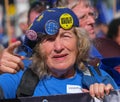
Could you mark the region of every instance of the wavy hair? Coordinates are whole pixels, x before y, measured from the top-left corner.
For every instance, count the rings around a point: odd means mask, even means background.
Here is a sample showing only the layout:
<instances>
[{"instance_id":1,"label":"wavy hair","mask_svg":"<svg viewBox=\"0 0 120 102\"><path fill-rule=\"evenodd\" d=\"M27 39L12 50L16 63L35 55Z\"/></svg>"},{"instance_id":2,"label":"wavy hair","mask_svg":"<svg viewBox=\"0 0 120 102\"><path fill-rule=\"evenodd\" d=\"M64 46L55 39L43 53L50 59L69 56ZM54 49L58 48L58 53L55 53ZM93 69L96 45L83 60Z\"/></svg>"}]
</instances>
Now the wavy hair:
<instances>
[{"instance_id":1,"label":"wavy hair","mask_svg":"<svg viewBox=\"0 0 120 102\"><path fill-rule=\"evenodd\" d=\"M73 31L77 37L76 36L77 40L77 43L78 53L75 64L76 65L81 67L77 67L81 70L85 68L84 62L87 62L89 57L89 52L91 44L90 40L89 39L87 31L82 28L78 27L74 27L73 30ZM31 68L33 71L34 72L38 75L40 79L46 76L51 75L51 74L48 70L48 66L46 65L45 60L46 57L44 52L42 48L41 47L41 41L40 39L38 43L37 41L37 43L34 50L35 50L35 52L32 57L33 64L32 62ZM42 40L43 39L47 36L42 36ZM42 34L37 34L40 35Z\"/></svg>"}]
</instances>

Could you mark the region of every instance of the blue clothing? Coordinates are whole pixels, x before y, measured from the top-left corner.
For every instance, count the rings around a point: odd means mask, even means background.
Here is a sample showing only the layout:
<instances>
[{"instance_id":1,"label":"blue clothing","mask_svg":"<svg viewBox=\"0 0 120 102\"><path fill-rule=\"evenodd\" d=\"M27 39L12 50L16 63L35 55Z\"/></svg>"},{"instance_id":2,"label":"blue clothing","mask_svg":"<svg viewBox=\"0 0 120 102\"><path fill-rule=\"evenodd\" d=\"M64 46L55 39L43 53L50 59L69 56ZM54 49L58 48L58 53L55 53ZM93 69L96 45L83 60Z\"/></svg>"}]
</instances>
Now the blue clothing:
<instances>
[{"instance_id":1,"label":"blue clothing","mask_svg":"<svg viewBox=\"0 0 120 102\"><path fill-rule=\"evenodd\" d=\"M48 95L63 94L72 93L72 92L76 93L81 92L81 88L83 87L81 82L82 80L82 73L77 71L74 77L66 79L60 79L53 77L52 76L47 79L41 80L40 80L35 89L34 92L33 96L43 96ZM6 74L0 75L0 86L3 90L5 97L6 98L15 98L16 96L16 92L17 88L20 83L21 78L24 72L25 71L21 71L17 73L13 75L14 74ZM91 51L92 57L93 55L101 57L100 56L100 55L98 51L96 50L95 49L94 45ZM23 61L25 66L25 70L30 65L31 61L26 59L26 60ZM102 70L101 69L102 75L103 76L104 76L108 75L110 77L108 74ZM111 78L114 84L116 90L117 89L118 89L117 85L115 83L112 78ZM26 56L26 53L24 52L20 52L19 55L23 55ZM92 52L96 51L96 53L92 53Z\"/></svg>"},{"instance_id":2,"label":"blue clothing","mask_svg":"<svg viewBox=\"0 0 120 102\"><path fill-rule=\"evenodd\" d=\"M0 87L2 87L3 91L6 92L8 93L3 94L6 96L4 97L11 98L15 98L16 94L14 90L17 90L17 88L19 84L23 74L27 67L30 65L31 61L29 60L23 60L24 64L25 64L25 68L24 71L20 70L17 74L8 74L8 73L0 75Z\"/></svg>"},{"instance_id":3,"label":"blue clothing","mask_svg":"<svg viewBox=\"0 0 120 102\"><path fill-rule=\"evenodd\" d=\"M99 52L93 44L90 49L90 58L97 58L102 59L103 57Z\"/></svg>"},{"instance_id":4,"label":"blue clothing","mask_svg":"<svg viewBox=\"0 0 120 102\"><path fill-rule=\"evenodd\" d=\"M120 75L119 70L118 72L116 68L118 68L116 67L120 65L120 57L112 57L110 58L106 58L102 59L100 64L99 67L109 73L115 81L119 87L120 89Z\"/></svg>"},{"instance_id":5,"label":"blue clothing","mask_svg":"<svg viewBox=\"0 0 120 102\"><path fill-rule=\"evenodd\" d=\"M80 93L81 92L82 84L81 82L82 78L82 73L77 71L74 77L70 78L62 79L56 78L52 76L49 77L49 78L39 81L39 82L35 90L34 95L35 96L44 96L48 95L46 96L50 95L63 94L71 93L72 90L73 94L75 90L76 91ZM74 89L69 89L72 88Z\"/></svg>"},{"instance_id":6,"label":"blue clothing","mask_svg":"<svg viewBox=\"0 0 120 102\"><path fill-rule=\"evenodd\" d=\"M74 92L77 93L82 91L80 90L83 86L82 85L82 74L83 76L82 72L78 71L77 71L75 75L73 77L65 79L62 79L56 78L52 76L50 77L39 81L34 91L33 97L34 96L43 96L48 95L63 94ZM0 87L2 87L5 97L6 98L15 98L16 96L16 91L18 86L20 82L20 79L23 73L23 71L21 71L16 74L12 75L13 74L4 74L0 76ZM107 75L111 78L107 73L102 70L101 69L102 76L106 76ZM118 89L118 88L114 81L112 80L114 84L115 87L113 88L117 89Z\"/></svg>"}]
</instances>

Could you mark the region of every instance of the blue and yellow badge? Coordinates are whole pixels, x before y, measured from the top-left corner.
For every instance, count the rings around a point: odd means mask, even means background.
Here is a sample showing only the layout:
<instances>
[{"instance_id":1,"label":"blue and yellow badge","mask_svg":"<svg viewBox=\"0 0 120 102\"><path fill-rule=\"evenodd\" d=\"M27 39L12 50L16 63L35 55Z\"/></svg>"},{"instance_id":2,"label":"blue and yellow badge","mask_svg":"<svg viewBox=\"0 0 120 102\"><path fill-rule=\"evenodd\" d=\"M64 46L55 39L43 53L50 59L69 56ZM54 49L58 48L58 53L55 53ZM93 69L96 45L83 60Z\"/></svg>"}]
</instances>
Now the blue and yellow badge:
<instances>
[{"instance_id":1,"label":"blue and yellow badge","mask_svg":"<svg viewBox=\"0 0 120 102\"><path fill-rule=\"evenodd\" d=\"M59 30L60 27L59 26L58 22L57 22L54 20L48 20L45 25L45 30L47 34L52 35L56 34Z\"/></svg>"},{"instance_id":2,"label":"blue and yellow badge","mask_svg":"<svg viewBox=\"0 0 120 102\"><path fill-rule=\"evenodd\" d=\"M59 20L60 24L60 25L62 28L68 30L66 29L71 29L73 25L74 22L72 16L70 14L66 13L65 13L61 15Z\"/></svg>"}]
</instances>

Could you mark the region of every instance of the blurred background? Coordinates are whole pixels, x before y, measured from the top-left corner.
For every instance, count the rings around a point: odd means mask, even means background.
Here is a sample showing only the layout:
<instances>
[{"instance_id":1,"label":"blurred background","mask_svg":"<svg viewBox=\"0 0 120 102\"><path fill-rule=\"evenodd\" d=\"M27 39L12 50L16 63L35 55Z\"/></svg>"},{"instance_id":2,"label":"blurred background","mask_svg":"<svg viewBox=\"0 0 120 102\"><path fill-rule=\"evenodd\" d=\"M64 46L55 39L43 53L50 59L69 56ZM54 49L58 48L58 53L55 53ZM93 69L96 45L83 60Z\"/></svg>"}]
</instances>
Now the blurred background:
<instances>
[{"instance_id":1,"label":"blurred background","mask_svg":"<svg viewBox=\"0 0 120 102\"><path fill-rule=\"evenodd\" d=\"M11 43L17 41L17 39L21 36L22 32L20 27L22 27L20 24L22 23L22 24L27 22L27 14L31 4L37 1L45 2L46 5L50 6L57 0L0 0L0 43L3 44L4 47L6 47ZM98 13L98 20L97 18L96 22L97 28L100 25L102 25L106 27L110 22L112 19L120 17L120 0L91 0L92 3L94 7ZM21 28L23 29L25 27Z\"/></svg>"}]
</instances>

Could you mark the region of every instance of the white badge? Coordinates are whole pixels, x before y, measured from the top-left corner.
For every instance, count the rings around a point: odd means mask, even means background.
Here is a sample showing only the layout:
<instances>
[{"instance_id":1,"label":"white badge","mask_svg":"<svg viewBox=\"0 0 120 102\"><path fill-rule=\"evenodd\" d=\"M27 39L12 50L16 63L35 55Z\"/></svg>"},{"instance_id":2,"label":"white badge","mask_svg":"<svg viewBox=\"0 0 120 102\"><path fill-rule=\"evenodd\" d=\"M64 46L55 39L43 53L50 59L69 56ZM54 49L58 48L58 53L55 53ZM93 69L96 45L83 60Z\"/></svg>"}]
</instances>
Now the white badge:
<instances>
[{"instance_id":1,"label":"white badge","mask_svg":"<svg viewBox=\"0 0 120 102\"><path fill-rule=\"evenodd\" d=\"M67 85L67 93L82 93L82 91L81 86L77 85Z\"/></svg>"}]
</instances>

